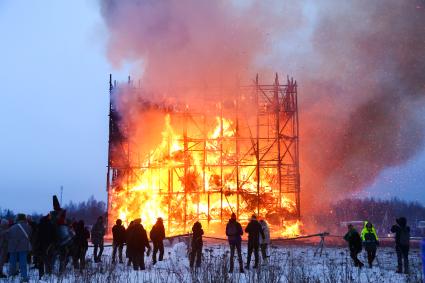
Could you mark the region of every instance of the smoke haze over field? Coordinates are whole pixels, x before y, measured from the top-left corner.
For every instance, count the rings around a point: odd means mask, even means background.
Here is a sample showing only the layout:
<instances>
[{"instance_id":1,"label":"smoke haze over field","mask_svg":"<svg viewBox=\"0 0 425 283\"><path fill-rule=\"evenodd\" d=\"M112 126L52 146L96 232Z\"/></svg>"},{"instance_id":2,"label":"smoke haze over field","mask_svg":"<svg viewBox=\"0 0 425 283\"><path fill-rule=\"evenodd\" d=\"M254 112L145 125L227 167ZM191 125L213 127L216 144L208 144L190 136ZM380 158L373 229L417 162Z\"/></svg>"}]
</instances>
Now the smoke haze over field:
<instances>
[{"instance_id":1,"label":"smoke haze over field","mask_svg":"<svg viewBox=\"0 0 425 283\"><path fill-rule=\"evenodd\" d=\"M271 80L274 71L292 76L299 81L302 203L304 209L311 209L310 203L324 204L331 199L338 199L363 189L371 183L384 168L405 163L422 149L424 138L424 123L419 118L419 112L424 109L425 77L425 7L424 1L320 1L301 1L294 5L292 1L165 1L143 0L139 1L109 0L100 2L102 15L108 30L107 54L111 62L118 67L127 62L141 62L135 73L140 75L147 92L162 94L165 83L190 84L231 84L237 75L248 81L258 72L263 80Z\"/></svg>"}]
</instances>

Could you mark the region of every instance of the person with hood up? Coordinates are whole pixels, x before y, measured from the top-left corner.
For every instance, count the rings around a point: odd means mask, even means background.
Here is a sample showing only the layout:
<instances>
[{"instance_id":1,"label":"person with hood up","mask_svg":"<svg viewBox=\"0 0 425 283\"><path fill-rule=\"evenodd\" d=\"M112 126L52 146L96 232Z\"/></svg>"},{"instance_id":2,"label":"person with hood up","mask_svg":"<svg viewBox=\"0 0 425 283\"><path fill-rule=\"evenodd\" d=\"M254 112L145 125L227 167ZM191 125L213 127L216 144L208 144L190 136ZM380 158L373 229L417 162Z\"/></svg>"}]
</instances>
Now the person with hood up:
<instances>
[{"instance_id":1,"label":"person with hood up","mask_svg":"<svg viewBox=\"0 0 425 283\"><path fill-rule=\"evenodd\" d=\"M113 239L113 243L112 263L115 263L117 250L118 250L119 254L119 263L123 263L122 253L124 245L126 241L126 230L124 226L122 224L122 220L117 218L116 223L112 228Z\"/></svg>"},{"instance_id":2,"label":"person with hood up","mask_svg":"<svg viewBox=\"0 0 425 283\"><path fill-rule=\"evenodd\" d=\"M248 224L245 230L246 233L248 233L248 251L246 269L249 269L252 254L254 251L255 263L254 268L258 268L259 258L259 247L260 237L265 240L265 235L262 228L261 224L257 221L257 218L255 214L251 216L251 220Z\"/></svg>"},{"instance_id":3,"label":"person with hood up","mask_svg":"<svg viewBox=\"0 0 425 283\"><path fill-rule=\"evenodd\" d=\"M141 219L135 219L132 225L128 230L127 247L129 249L129 253L131 261L132 261L134 270L145 270L144 256L145 248L147 248L147 256L149 256L151 249L147 235L146 231L141 223Z\"/></svg>"},{"instance_id":4,"label":"person with hood up","mask_svg":"<svg viewBox=\"0 0 425 283\"><path fill-rule=\"evenodd\" d=\"M17 223L10 227L7 233L8 251L10 256L9 261L9 276L13 276L17 275L16 267L17 259L19 262L19 267L22 279L22 282L28 282L27 257L28 254L32 249L30 241L31 237L31 229L27 222L26 215L24 214L17 214Z\"/></svg>"},{"instance_id":5,"label":"person with hood up","mask_svg":"<svg viewBox=\"0 0 425 283\"><path fill-rule=\"evenodd\" d=\"M356 267L362 268L365 265L358 259L358 255L362 250L362 241L360 235L351 223L348 226L348 232L344 235L344 240L348 242L350 252L350 256L353 260Z\"/></svg>"},{"instance_id":6,"label":"person with hood up","mask_svg":"<svg viewBox=\"0 0 425 283\"><path fill-rule=\"evenodd\" d=\"M398 265L396 273L403 273L403 261L404 263L404 273L407 274L409 273L409 263L408 258L410 243L410 228L407 224L407 221L405 217L401 217L396 220L396 225L393 225L390 232L395 233L395 246L397 255Z\"/></svg>"},{"instance_id":7,"label":"person with hood up","mask_svg":"<svg viewBox=\"0 0 425 283\"><path fill-rule=\"evenodd\" d=\"M234 268L234 260L235 248L237 251L240 272L242 273L244 272L243 265L243 261L241 251L241 246L243 231L241 224L237 221L235 213L232 213L231 217L228 222L226 226L226 235L228 238L228 240L230 248L230 268L229 272L232 273Z\"/></svg>"},{"instance_id":8,"label":"person with hood up","mask_svg":"<svg viewBox=\"0 0 425 283\"><path fill-rule=\"evenodd\" d=\"M191 246L190 263L190 268L194 268L195 256L196 258L196 267L200 267L201 265L202 249L203 245L202 236L204 233L201 223L199 221L195 222L192 228L192 233L193 231L192 238Z\"/></svg>"},{"instance_id":9,"label":"person with hood up","mask_svg":"<svg viewBox=\"0 0 425 283\"><path fill-rule=\"evenodd\" d=\"M97 262L101 262L101 257L103 252L104 246L104 241L105 229L102 216L99 216L95 224L92 228L91 233L91 240L94 246L94 262L99 263Z\"/></svg>"},{"instance_id":10,"label":"person with hood up","mask_svg":"<svg viewBox=\"0 0 425 283\"><path fill-rule=\"evenodd\" d=\"M7 219L1 219L0 224L0 278L4 278L8 277L3 273L3 267L5 262L6 262L8 250L7 237L7 231L9 227L9 223Z\"/></svg>"},{"instance_id":11,"label":"person with hood up","mask_svg":"<svg viewBox=\"0 0 425 283\"><path fill-rule=\"evenodd\" d=\"M270 244L270 231L267 222L263 219L262 218L259 222L261 226L265 237L263 238L262 236L260 239L260 246L261 250L262 258L264 262L267 262L267 251L268 247Z\"/></svg>"},{"instance_id":12,"label":"person with hood up","mask_svg":"<svg viewBox=\"0 0 425 283\"><path fill-rule=\"evenodd\" d=\"M156 256L159 250L159 261L163 261L164 252L164 248L163 241L165 238L165 229L163 224L163 220L160 216L152 228L150 232L150 239L152 240L153 244L153 256L152 254L153 265L157 264L156 263Z\"/></svg>"},{"instance_id":13,"label":"person with hood up","mask_svg":"<svg viewBox=\"0 0 425 283\"><path fill-rule=\"evenodd\" d=\"M379 245L379 240L375 229L372 223L368 221L365 221L364 228L362 229L361 236L362 241L364 246L367 253L369 268L373 268L372 267L373 262L376 257L377 246Z\"/></svg>"}]
</instances>

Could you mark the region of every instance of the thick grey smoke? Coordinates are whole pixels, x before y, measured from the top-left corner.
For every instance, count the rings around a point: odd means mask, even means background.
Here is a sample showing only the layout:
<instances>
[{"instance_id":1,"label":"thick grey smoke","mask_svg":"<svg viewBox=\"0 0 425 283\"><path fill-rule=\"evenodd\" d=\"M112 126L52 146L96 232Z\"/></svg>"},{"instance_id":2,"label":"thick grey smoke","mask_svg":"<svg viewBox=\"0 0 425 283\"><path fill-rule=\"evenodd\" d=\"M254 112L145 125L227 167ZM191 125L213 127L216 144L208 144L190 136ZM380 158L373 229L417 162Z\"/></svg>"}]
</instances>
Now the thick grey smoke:
<instances>
[{"instance_id":1,"label":"thick grey smoke","mask_svg":"<svg viewBox=\"0 0 425 283\"><path fill-rule=\"evenodd\" d=\"M370 184L379 173L387 167L402 164L422 149L424 138L424 126L417 117L423 113L425 86L425 1L406 0L368 1L364 0L342 1L292 1L170 0L166 1L144 0L106 0L100 2L102 15L109 32L108 57L117 66L126 61L139 61L143 84L152 92L160 93L169 82L200 85L205 82L213 84L233 82L236 75L250 80L258 71L265 80L275 71L293 76L298 80L300 87L301 144L303 205L309 210L311 203L320 204L359 190Z\"/></svg>"}]
</instances>

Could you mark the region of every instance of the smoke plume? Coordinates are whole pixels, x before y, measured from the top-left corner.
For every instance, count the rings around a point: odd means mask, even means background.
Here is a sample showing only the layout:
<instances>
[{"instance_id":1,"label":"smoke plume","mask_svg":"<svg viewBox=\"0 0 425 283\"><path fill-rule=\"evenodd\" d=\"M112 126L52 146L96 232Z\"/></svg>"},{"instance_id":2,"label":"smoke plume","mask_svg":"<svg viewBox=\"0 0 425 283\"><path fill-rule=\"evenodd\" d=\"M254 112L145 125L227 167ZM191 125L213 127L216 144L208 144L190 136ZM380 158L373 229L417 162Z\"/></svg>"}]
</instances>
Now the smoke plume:
<instances>
[{"instance_id":1,"label":"smoke plume","mask_svg":"<svg viewBox=\"0 0 425 283\"><path fill-rule=\"evenodd\" d=\"M299 87L302 205L306 210L361 190L371 183L383 169L404 163L422 149L424 138L424 126L419 117L423 110L425 89L425 2L392 0L372 1L305 1L169 0L165 1L149 0L106 0L100 2L101 12L108 30L108 57L117 68L126 62L141 62L137 70L148 93L161 96L170 83L185 85L220 84L232 84L237 77L252 79L258 71L262 80L272 82L272 73L276 71L283 75L289 74L298 80ZM131 103L126 104L131 110Z\"/></svg>"}]
</instances>

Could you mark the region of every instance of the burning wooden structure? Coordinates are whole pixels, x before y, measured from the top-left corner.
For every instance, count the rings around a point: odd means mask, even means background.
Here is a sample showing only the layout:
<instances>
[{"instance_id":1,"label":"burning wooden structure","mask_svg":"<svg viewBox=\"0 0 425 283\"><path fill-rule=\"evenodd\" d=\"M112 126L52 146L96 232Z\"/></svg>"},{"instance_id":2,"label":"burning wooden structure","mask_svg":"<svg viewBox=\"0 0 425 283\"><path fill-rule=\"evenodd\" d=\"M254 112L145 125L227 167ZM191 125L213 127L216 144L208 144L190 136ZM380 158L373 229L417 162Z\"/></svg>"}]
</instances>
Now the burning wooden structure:
<instances>
[{"instance_id":1,"label":"burning wooden structure","mask_svg":"<svg viewBox=\"0 0 425 283\"><path fill-rule=\"evenodd\" d=\"M118 84L110 79L110 97L108 168L107 175L108 207L108 218L109 228L116 218L121 218L125 223L140 217L146 226L152 225L158 217L162 217L169 235L187 232L195 221L200 221L209 232L221 231L220 224L225 223L233 211L243 223L254 213L267 220L283 236L299 233L300 200L299 145L297 94L297 82L288 78L283 85L276 74L273 84L261 84L258 75L251 85L228 88L210 88L198 91L197 95L192 95L190 101L168 100L173 102L154 103L141 94L136 107L141 113L152 111L163 116L162 126L155 129L161 138L158 144L150 147L149 151L141 152L137 144L143 142L132 136L131 125L126 125L114 97L143 91L129 79L128 83Z\"/></svg>"}]
</instances>

